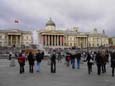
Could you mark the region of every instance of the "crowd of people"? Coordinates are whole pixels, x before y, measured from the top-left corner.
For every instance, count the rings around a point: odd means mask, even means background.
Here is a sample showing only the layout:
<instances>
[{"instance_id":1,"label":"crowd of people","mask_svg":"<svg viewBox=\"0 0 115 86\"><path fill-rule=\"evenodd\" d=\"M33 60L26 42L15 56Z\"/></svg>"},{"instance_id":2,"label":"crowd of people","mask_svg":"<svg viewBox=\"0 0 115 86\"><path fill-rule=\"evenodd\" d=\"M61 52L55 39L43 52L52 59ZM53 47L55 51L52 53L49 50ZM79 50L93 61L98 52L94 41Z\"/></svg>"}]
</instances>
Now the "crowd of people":
<instances>
[{"instance_id":1,"label":"crowd of people","mask_svg":"<svg viewBox=\"0 0 115 86\"><path fill-rule=\"evenodd\" d=\"M60 49L61 50L57 49L52 49L47 52L51 55L50 56L48 59L50 60L51 70L50 68L51 72L52 73L56 73L56 62L60 63L60 64L62 63L62 59L64 59L66 63L67 67L72 67L72 69L75 69L76 67L76 63L77 65L77 69L80 69L80 65L82 62L86 62L87 64L88 74L91 74L92 70L92 66L96 64L97 68L97 74L100 75L102 74L100 73L106 73L106 65L109 61L111 64L112 72L111 72L113 77L114 76L115 64L115 51L113 50L101 49L95 51L93 50L85 50L85 51L73 49L66 49L68 50ZM35 60L36 62L36 71L39 72L40 72L40 65L42 61L44 58L44 52L39 50L39 52L34 55L31 51L27 56L23 50L17 57L19 63L20 69L20 74L24 73L24 69L25 63L27 60L29 64L29 72L32 73L33 73L34 69L33 68L35 65ZM11 55L9 55L10 57L11 59Z\"/></svg>"}]
</instances>

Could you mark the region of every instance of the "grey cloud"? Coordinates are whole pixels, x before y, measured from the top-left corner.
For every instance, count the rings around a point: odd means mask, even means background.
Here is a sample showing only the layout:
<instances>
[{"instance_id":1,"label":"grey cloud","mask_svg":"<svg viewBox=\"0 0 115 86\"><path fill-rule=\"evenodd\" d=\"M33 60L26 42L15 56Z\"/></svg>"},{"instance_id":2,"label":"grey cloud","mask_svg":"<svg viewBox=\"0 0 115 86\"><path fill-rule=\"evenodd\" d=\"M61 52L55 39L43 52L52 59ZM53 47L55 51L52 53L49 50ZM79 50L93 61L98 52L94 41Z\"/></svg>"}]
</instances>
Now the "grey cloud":
<instances>
[{"instance_id":1,"label":"grey cloud","mask_svg":"<svg viewBox=\"0 0 115 86\"><path fill-rule=\"evenodd\" d=\"M57 28L59 27L70 28L74 26L79 26L80 30L83 31L92 31L92 29L96 27L97 28L101 31L104 29L108 32L108 35L114 35L113 31L115 26L114 27L115 15L114 16L115 12L114 13L115 7L114 5L115 1L113 0L9 0L0 0L0 3L2 3L0 6L0 24L1 22L0 27L4 27L6 22L6 26L8 27L13 26L11 27L15 26L11 21L16 18L20 20L21 22L19 26L21 27L19 28L36 28L36 29L40 28L44 28L47 21L49 17L52 17L55 22L57 26Z\"/></svg>"}]
</instances>

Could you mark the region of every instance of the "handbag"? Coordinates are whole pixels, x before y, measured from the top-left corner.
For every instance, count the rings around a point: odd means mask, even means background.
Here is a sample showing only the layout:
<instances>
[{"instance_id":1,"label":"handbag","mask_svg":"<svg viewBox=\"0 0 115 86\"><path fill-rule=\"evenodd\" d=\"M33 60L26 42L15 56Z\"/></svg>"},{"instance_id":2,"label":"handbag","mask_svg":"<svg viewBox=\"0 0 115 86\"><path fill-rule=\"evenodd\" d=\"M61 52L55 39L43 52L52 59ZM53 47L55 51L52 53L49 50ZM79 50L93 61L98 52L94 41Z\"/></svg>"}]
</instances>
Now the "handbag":
<instances>
[{"instance_id":1,"label":"handbag","mask_svg":"<svg viewBox=\"0 0 115 86\"><path fill-rule=\"evenodd\" d=\"M94 63L94 60L90 59L89 63L90 61L90 63Z\"/></svg>"}]
</instances>

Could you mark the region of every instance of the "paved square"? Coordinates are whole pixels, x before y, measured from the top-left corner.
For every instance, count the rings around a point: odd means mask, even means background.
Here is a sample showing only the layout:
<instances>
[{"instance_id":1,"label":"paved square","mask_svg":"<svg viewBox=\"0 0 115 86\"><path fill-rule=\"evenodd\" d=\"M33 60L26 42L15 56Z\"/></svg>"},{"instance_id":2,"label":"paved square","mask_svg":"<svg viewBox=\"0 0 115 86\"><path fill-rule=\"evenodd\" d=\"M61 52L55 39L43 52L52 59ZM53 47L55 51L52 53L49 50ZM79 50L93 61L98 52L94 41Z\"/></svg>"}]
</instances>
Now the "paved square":
<instances>
[{"instance_id":1,"label":"paved square","mask_svg":"<svg viewBox=\"0 0 115 86\"><path fill-rule=\"evenodd\" d=\"M81 63L81 67L78 71L78 69L73 70L71 67L67 68L63 61L63 63L57 63L57 70L56 74L51 74L50 71L50 67L47 63L47 61L43 61L41 65L41 72L39 73L38 74L35 70L33 74L30 74L29 71L28 62L26 62L25 69L25 73L23 74L19 74L19 66L16 60L16 66L14 67L9 67L10 61L6 59L0 59L0 86L115 86L115 77L112 77L111 75L111 71L110 64L107 65L107 73L99 76L96 73L96 65L93 66L93 71L91 75L88 75L87 71L87 67L86 63L82 64Z\"/></svg>"}]
</instances>

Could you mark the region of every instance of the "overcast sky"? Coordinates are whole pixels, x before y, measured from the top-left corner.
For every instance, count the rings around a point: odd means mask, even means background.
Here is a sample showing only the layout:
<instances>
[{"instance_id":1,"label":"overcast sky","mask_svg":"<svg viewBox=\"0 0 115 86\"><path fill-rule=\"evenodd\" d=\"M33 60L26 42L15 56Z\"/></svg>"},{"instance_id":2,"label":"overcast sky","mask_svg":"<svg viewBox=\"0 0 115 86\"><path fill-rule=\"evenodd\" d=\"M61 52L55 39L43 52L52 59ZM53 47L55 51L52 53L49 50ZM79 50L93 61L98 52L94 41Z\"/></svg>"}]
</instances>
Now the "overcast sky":
<instances>
[{"instance_id":1,"label":"overcast sky","mask_svg":"<svg viewBox=\"0 0 115 86\"><path fill-rule=\"evenodd\" d=\"M29 30L36 29L40 29L44 28L47 21L51 16L52 20L56 23L57 30L59 28L71 28L75 26L78 26L81 32L84 31L88 32L93 31L93 28L97 28L100 33L103 29L104 29L107 35L111 36L115 36L114 31L115 33L115 0L0 0L0 28L3 29L18 27L18 28L27 30L28 28ZM15 24L14 21L15 19L19 20L19 24Z\"/></svg>"}]
</instances>

